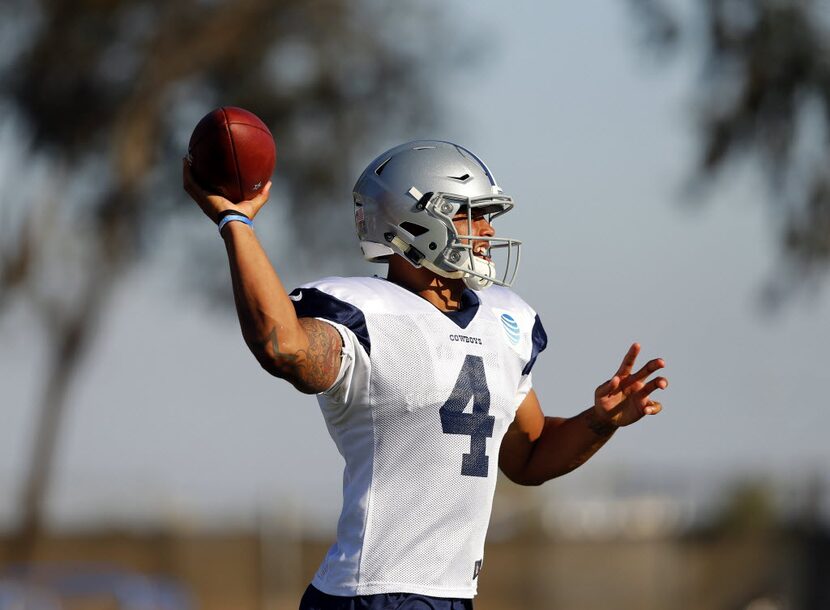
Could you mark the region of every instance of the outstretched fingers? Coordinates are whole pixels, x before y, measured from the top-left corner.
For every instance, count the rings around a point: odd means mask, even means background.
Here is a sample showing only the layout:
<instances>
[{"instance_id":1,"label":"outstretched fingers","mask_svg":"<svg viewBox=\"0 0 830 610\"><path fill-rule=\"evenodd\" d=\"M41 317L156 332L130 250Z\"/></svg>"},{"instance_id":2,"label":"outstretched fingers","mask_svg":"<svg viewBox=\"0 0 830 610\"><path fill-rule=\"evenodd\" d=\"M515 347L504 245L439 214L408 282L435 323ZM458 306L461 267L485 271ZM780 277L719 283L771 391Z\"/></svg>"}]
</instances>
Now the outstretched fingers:
<instances>
[{"instance_id":1,"label":"outstretched fingers","mask_svg":"<svg viewBox=\"0 0 830 610\"><path fill-rule=\"evenodd\" d=\"M647 378L653 373L665 367L665 361L661 358L655 358L646 363L641 369L625 378L620 386L624 391L629 389L630 386L637 382L645 380Z\"/></svg>"},{"instance_id":2,"label":"outstretched fingers","mask_svg":"<svg viewBox=\"0 0 830 610\"><path fill-rule=\"evenodd\" d=\"M616 375L623 377L629 376L631 372L638 356L641 348L639 343L633 343L627 352L621 364L616 373Z\"/></svg>"},{"instance_id":3,"label":"outstretched fingers","mask_svg":"<svg viewBox=\"0 0 830 610\"><path fill-rule=\"evenodd\" d=\"M650 394L657 390L665 389L668 385L668 380L664 377L657 377L647 383L643 384L642 387L635 392L634 396L638 404L645 414L653 414L658 412L662 409L662 405L658 402L650 399Z\"/></svg>"}]
</instances>

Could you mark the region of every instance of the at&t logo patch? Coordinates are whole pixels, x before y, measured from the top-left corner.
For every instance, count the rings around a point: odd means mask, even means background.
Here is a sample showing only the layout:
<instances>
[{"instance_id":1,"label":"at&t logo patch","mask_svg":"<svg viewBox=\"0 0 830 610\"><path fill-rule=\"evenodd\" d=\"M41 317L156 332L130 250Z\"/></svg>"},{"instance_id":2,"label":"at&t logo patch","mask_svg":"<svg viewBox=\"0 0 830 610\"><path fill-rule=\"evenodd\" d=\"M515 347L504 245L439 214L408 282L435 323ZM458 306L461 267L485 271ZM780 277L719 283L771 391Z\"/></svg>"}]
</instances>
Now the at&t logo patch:
<instances>
[{"instance_id":1,"label":"at&t logo patch","mask_svg":"<svg viewBox=\"0 0 830 610\"><path fill-rule=\"evenodd\" d=\"M499 317L509 341L514 345L517 345L520 340L521 334L519 326L513 317L506 313L504 313Z\"/></svg>"}]
</instances>

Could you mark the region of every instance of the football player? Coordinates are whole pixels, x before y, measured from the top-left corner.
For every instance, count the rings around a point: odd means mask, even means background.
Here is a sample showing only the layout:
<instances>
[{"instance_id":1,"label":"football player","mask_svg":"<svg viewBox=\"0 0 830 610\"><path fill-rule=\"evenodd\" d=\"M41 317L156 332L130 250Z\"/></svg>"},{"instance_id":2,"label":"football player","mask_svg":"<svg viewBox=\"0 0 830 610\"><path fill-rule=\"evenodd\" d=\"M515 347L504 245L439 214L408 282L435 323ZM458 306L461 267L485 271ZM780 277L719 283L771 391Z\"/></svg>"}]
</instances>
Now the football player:
<instances>
[{"instance_id":1,"label":"football player","mask_svg":"<svg viewBox=\"0 0 830 610\"><path fill-rule=\"evenodd\" d=\"M335 541L302 599L301 610L413 608L471 609L482 561L498 466L508 478L522 485L537 485L575 469L596 452L616 430L662 410L652 393L667 386L667 378L653 374L665 365L657 358L634 370L640 346L632 344L615 374L596 389L594 405L571 418L545 417L532 386L532 370L548 339L537 313L509 288L518 268L520 241L495 236L492 221L515 207L483 162L469 150L446 141L415 141L385 151L366 168L353 189L355 220L363 255L370 261L389 263L387 277L327 278L304 285L288 294L252 230L252 220L267 200L270 184L257 198L236 204L200 189L184 163L184 188L215 223L226 244L242 336L263 368L305 393L316 394L331 437L344 458L343 505ZM500 270L493 258L499 252L506 261Z\"/></svg>"}]
</instances>

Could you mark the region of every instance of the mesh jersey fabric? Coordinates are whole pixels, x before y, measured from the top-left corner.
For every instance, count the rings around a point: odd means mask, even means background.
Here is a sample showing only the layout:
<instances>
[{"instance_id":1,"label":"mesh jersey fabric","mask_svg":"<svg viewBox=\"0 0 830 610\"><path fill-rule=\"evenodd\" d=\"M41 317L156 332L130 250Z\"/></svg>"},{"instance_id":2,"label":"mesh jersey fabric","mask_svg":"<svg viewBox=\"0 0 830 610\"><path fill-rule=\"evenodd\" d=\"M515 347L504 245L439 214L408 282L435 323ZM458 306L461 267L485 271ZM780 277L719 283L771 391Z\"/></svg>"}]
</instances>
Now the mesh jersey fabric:
<instances>
[{"instance_id":1,"label":"mesh jersey fabric","mask_svg":"<svg viewBox=\"0 0 830 610\"><path fill-rule=\"evenodd\" d=\"M500 442L519 405L531 388L531 369L537 355L546 345L546 335L537 314L511 290L499 287L467 295L467 311L446 315L424 299L391 282L378 278L328 278L299 287L291 294L298 316L323 319L338 328L344 341L343 360L337 382L318 399L329 432L344 460L343 503L336 540L312 581L316 588L330 595L349 596L404 592L441 597L470 598L475 595L496 480Z\"/></svg>"}]
</instances>

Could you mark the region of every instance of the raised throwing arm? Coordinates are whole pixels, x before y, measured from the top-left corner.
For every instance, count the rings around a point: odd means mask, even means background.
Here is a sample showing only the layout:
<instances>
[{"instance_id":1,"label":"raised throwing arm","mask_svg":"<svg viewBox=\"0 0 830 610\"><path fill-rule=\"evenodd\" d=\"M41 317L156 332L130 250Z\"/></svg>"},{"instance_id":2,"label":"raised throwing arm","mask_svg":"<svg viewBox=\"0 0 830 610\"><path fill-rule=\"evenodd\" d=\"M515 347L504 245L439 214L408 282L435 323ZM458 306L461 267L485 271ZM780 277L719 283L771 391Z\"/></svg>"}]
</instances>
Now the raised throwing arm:
<instances>
[{"instance_id":1,"label":"raised throwing arm","mask_svg":"<svg viewBox=\"0 0 830 610\"><path fill-rule=\"evenodd\" d=\"M297 318L294 308L278 276L251 227L240 222L229 222L223 228L221 233L226 245L237 312L243 337L247 345L263 368L273 375L285 379L303 393L317 393L328 389L334 382L339 371L342 341L336 329L331 325L312 318ZM186 191L212 221L217 222L220 214L228 210L236 210L253 219L269 198L270 182L255 199L235 204L220 196L206 192L194 181L188 163L183 161L183 183Z\"/></svg>"}]
</instances>

